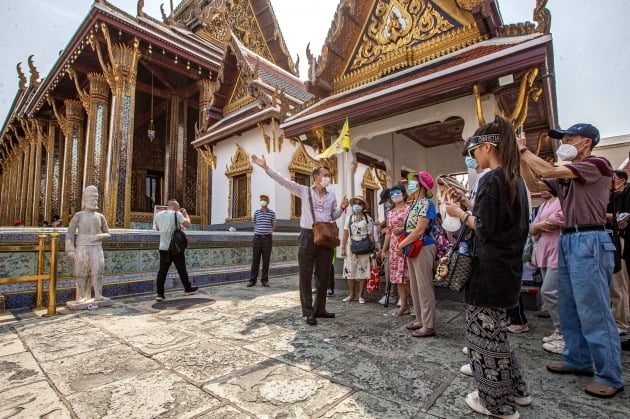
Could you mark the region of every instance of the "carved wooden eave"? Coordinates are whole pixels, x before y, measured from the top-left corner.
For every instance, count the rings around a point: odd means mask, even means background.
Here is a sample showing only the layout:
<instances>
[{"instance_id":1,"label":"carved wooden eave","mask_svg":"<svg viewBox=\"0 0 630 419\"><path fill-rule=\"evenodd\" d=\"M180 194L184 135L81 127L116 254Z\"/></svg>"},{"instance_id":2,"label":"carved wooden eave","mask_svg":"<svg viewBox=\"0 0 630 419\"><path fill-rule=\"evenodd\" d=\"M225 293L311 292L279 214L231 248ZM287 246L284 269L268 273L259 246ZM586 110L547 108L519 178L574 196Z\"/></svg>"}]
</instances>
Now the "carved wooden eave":
<instances>
[{"instance_id":1,"label":"carved wooden eave","mask_svg":"<svg viewBox=\"0 0 630 419\"><path fill-rule=\"evenodd\" d=\"M367 167L364 173L362 180L362 187L364 191L364 196L367 195L365 191L367 189L377 190L381 188L374 175L374 169L371 167Z\"/></svg>"},{"instance_id":2,"label":"carved wooden eave","mask_svg":"<svg viewBox=\"0 0 630 419\"><path fill-rule=\"evenodd\" d=\"M438 0L430 2L422 0L341 0L337 10L320 56L316 58L307 50L307 58L309 62L309 91L322 97L368 83L393 72L425 62L484 40L493 35L485 30L487 21L500 22L500 17L492 0ZM484 32L479 29L480 23L484 25Z\"/></svg>"}]
</instances>

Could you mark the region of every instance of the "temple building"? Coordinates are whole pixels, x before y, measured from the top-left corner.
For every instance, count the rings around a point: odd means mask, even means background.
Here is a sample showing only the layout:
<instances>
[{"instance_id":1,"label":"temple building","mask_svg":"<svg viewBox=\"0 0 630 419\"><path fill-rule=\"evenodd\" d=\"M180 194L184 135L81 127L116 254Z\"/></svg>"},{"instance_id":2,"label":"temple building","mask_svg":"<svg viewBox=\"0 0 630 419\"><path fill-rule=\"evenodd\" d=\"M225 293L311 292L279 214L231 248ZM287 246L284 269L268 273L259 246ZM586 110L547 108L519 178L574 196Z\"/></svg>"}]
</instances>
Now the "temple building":
<instances>
[{"instance_id":1,"label":"temple building","mask_svg":"<svg viewBox=\"0 0 630 419\"><path fill-rule=\"evenodd\" d=\"M47 76L41 80L31 55L28 59L29 79L18 64L19 89L0 134L0 225L7 226L20 219L27 226L36 226L59 215L63 226L80 207L80 192L86 185L96 185L102 197L102 210L111 228L151 228L154 207L174 197L189 211L195 229L251 228L250 218L261 193L268 194L282 229L298 228L300 201L251 164L251 154L264 154L270 165L297 182L310 185L312 168L323 164L333 172L333 188L339 197L364 194L374 215L379 191L410 171L422 169L435 175L466 171L461 155L462 140L498 112L510 118L516 127L523 124L531 150L552 161L554 146L545 133L557 124L557 116L550 15L543 0L537 0L533 15L535 23L504 24L496 0L341 0L320 54L306 50L309 72L302 79L288 50L269 0L184 0L158 20L143 13L141 0L135 17L102 0L97 0ZM351 125L351 152L320 160L315 157L337 137L346 117Z\"/></svg>"}]
</instances>

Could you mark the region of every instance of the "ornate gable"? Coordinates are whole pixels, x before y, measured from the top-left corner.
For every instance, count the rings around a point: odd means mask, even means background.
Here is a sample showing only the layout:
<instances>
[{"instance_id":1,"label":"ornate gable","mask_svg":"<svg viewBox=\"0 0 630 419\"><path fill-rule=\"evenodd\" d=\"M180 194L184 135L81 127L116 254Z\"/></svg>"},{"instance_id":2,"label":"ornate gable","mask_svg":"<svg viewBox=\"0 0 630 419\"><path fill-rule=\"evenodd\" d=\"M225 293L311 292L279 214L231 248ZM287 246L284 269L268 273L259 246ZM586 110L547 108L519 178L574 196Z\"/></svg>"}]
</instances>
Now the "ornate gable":
<instances>
[{"instance_id":1,"label":"ornate gable","mask_svg":"<svg viewBox=\"0 0 630 419\"><path fill-rule=\"evenodd\" d=\"M392 72L428 61L485 39L489 35L482 35L471 10L474 6L483 5L484 0L363 0L340 0L340 4L327 39L324 44L321 56L315 59L309 53L310 65L309 78L314 89L330 87L333 93L343 91L375 80Z\"/></svg>"}]
</instances>

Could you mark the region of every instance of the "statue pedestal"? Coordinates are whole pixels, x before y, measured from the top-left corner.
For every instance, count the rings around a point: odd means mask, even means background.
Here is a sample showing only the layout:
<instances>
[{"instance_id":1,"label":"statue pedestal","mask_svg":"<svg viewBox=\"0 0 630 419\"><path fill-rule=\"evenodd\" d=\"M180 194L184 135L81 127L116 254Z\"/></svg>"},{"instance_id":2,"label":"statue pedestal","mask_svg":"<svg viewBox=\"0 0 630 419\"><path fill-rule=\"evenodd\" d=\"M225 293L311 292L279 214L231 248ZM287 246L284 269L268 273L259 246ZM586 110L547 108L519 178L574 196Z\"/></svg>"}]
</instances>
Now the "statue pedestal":
<instances>
[{"instance_id":1,"label":"statue pedestal","mask_svg":"<svg viewBox=\"0 0 630 419\"><path fill-rule=\"evenodd\" d=\"M66 303L67 308L71 310L88 310L97 309L103 307L107 307L113 305L112 301L96 301L79 303L75 301L70 301Z\"/></svg>"}]
</instances>

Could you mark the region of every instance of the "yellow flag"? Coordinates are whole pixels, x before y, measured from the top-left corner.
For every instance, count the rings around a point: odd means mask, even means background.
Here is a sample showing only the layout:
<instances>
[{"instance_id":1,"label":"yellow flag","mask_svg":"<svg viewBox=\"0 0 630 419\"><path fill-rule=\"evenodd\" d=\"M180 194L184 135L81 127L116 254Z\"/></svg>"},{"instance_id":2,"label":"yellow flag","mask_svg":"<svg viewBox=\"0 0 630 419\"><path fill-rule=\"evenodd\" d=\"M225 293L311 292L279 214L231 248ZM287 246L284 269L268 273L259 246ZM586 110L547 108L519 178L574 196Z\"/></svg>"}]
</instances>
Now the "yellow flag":
<instances>
[{"instance_id":1,"label":"yellow flag","mask_svg":"<svg viewBox=\"0 0 630 419\"><path fill-rule=\"evenodd\" d=\"M350 149L350 130L348 118L346 119L341 132L337 139L324 151L318 155L318 158L327 158L333 155L338 154L344 151L348 152Z\"/></svg>"}]
</instances>

